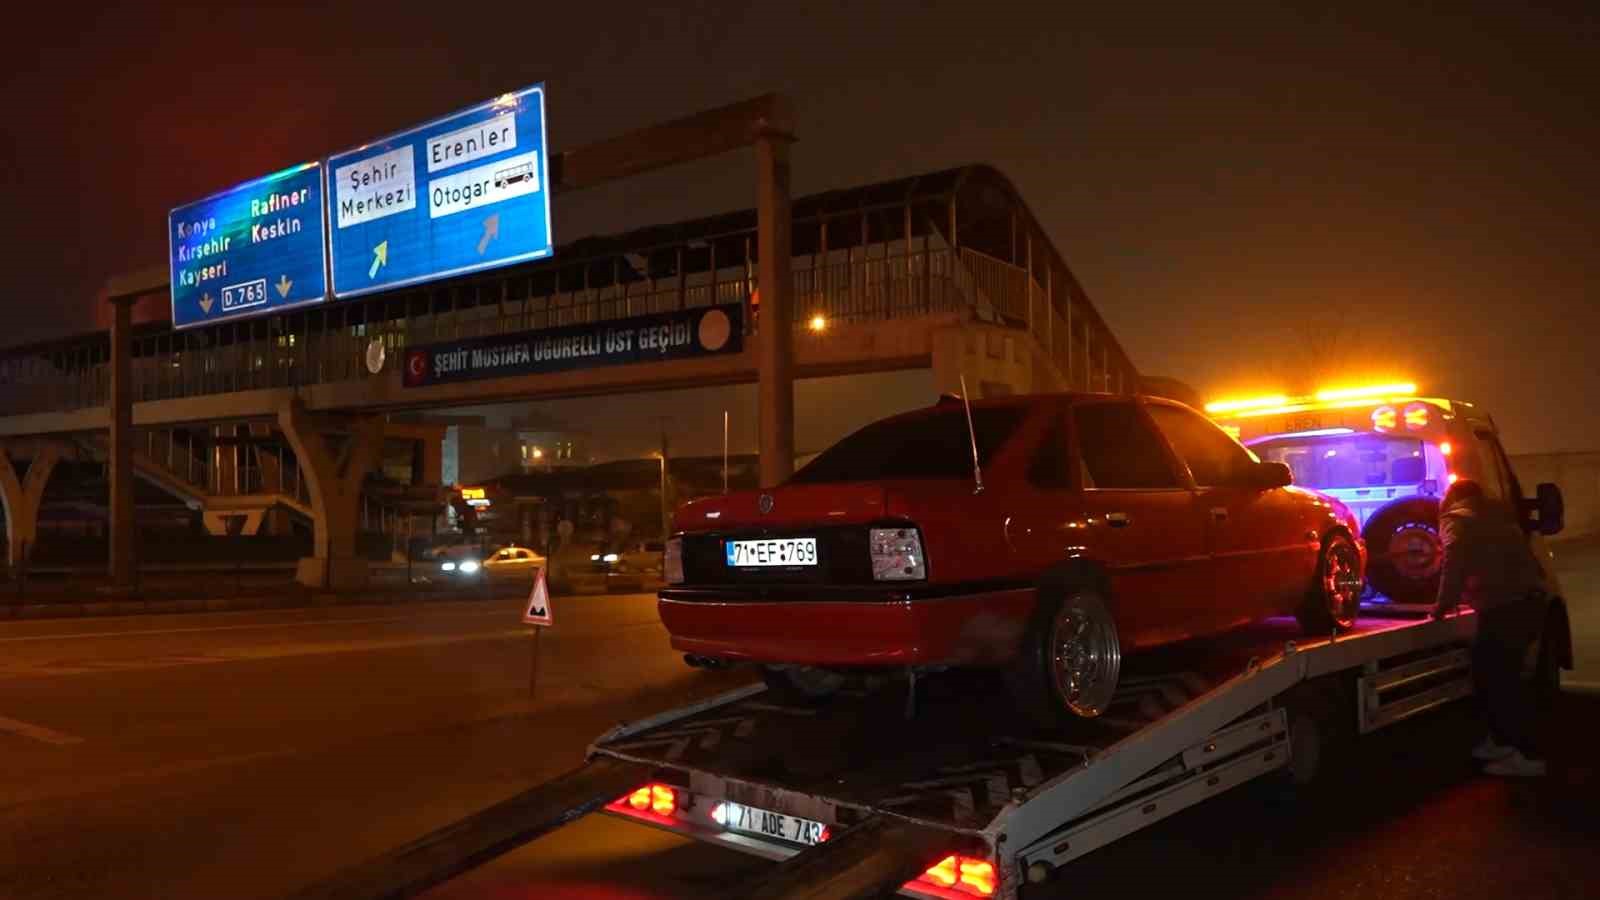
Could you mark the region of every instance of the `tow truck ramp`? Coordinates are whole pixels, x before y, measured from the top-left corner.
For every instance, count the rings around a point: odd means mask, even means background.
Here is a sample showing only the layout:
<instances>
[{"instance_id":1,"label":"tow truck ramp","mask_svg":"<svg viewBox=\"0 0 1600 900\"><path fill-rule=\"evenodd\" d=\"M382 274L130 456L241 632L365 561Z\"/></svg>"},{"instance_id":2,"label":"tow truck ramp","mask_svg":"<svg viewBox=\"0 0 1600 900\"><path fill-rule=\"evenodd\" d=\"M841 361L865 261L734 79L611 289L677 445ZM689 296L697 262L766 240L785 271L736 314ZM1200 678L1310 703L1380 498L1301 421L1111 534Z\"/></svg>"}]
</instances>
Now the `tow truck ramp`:
<instances>
[{"instance_id":1,"label":"tow truck ramp","mask_svg":"<svg viewBox=\"0 0 1600 900\"><path fill-rule=\"evenodd\" d=\"M301 898L409 896L593 810L780 861L760 878L743 882L730 898L872 897L895 891L923 898L1015 897L1023 882L1048 880L1062 865L1242 783L1279 770L1309 778L1321 736L1337 730L1366 733L1470 694L1466 649L1476 623L1470 613L1435 621L1362 619L1351 633L1324 640L1301 641L1292 622L1271 621L1216 639L1128 658L1117 697L1105 715L1043 733L1012 714L998 683L976 674L925 679L915 715L908 720L898 691L853 692L820 706L784 705L757 684L611 730L591 746L586 766L300 894Z\"/></svg>"}]
</instances>

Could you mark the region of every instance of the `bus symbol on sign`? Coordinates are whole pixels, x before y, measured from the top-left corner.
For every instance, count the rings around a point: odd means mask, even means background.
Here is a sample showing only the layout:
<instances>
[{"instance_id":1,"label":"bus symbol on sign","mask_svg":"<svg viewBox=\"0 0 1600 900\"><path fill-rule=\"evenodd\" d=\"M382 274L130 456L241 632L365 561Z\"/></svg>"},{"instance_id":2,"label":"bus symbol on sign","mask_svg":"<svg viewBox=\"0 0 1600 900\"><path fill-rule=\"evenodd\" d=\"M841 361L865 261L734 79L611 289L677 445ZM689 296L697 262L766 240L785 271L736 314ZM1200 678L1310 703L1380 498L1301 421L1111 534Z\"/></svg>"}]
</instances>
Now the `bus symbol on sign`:
<instances>
[{"instance_id":1,"label":"bus symbol on sign","mask_svg":"<svg viewBox=\"0 0 1600 900\"><path fill-rule=\"evenodd\" d=\"M502 188L534 178L534 168L532 163L524 163L512 167L495 171L494 182L496 188Z\"/></svg>"}]
</instances>

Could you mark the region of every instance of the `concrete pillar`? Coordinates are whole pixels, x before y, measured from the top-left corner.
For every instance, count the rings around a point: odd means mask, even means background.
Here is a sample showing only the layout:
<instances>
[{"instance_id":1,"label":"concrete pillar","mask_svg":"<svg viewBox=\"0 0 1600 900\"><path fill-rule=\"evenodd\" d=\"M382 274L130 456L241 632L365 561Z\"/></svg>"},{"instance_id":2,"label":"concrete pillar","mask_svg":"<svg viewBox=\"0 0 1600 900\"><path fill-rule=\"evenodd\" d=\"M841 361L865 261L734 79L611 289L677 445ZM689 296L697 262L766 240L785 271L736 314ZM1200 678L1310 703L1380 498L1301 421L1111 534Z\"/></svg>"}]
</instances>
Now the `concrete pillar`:
<instances>
[{"instance_id":1,"label":"concrete pillar","mask_svg":"<svg viewBox=\"0 0 1600 900\"><path fill-rule=\"evenodd\" d=\"M8 542L8 564L14 569L22 565L36 547L38 516L44 490L55 467L62 457L61 448L48 444L37 446L26 474L19 479L8 448L0 447L0 503L4 509Z\"/></svg>"},{"instance_id":2,"label":"concrete pillar","mask_svg":"<svg viewBox=\"0 0 1600 900\"><path fill-rule=\"evenodd\" d=\"M379 418L343 419L312 415L297 398L279 411L279 427L294 450L309 492L314 515L313 556L300 560L296 579L307 586L336 590L355 590L366 586L368 578L368 561L357 554L357 537L360 521L362 488L365 476L379 464L383 440L383 423Z\"/></svg>"},{"instance_id":3,"label":"concrete pillar","mask_svg":"<svg viewBox=\"0 0 1600 900\"><path fill-rule=\"evenodd\" d=\"M423 438L419 442L418 466L419 470L413 473L413 485L438 486L443 484L443 469L444 429L440 428L437 436Z\"/></svg>"},{"instance_id":4,"label":"concrete pillar","mask_svg":"<svg viewBox=\"0 0 1600 900\"><path fill-rule=\"evenodd\" d=\"M236 496L248 492L245 487L240 469L241 451L249 445L241 444L240 429L235 425L215 426L214 432L217 437L213 447L212 463L214 468L210 491L217 496Z\"/></svg>"},{"instance_id":5,"label":"concrete pillar","mask_svg":"<svg viewBox=\"0 0 1600 900\"><path fill-rule=\"evenodd\" d=\"M109 573L113 589L131 589L134 581L135 550L134 465L134 436L132 424L133 393L131 355L132 348L131 313L134 297L111 298L114 311L111 333L110 433L108 444L109 505Z\"/></svg>"},{"instance_id":6,"label":"concrete pillar","mask_svg":"<svg viewBox=\"0 0 1600 900\"><path fill-rule=\"evenodd\" d=\"M259 475L259 492L265 494L289 494L289 486L285 481L280 456L281 449L263 443L272 437L272 428L270 424L260 423L253 423L246 428L251 439L246 451L255 462L255 470Z\"/></svg>"},{"instance_id":7,"label":"concrete pillar","mask_svg":"<svg viewBox=\"0 0 1600 900\"><path fill-rule=\"evenodd\" d=\"M794 453L793 331L792 225L789 151L793 138L790 134L763 130L756 139L758 189L757 216L758 285L761 292L762 314L758 335L759 366L758 397L760 480L762 487L773 487L793 473Z\"/></svg>"}]
</instances>

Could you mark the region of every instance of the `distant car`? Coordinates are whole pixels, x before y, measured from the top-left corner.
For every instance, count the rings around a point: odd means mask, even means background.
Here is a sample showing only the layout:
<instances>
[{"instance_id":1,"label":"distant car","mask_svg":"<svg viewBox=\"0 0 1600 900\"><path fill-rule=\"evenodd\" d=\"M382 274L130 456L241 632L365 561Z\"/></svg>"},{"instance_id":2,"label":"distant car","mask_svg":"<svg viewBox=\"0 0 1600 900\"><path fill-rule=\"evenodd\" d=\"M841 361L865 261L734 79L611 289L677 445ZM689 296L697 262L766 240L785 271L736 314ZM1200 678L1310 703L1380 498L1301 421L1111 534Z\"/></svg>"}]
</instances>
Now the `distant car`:
<instances>
[{"instance_id":1,"label":"distant car","mask_svg":"<svg viewBox=\"0 0 1600 900\"><path fill-rule=\"evenodd\" d=\"M1123 653L1217 633L1256 619L1294 612L1309 633L1324 635L1354 622L1365 563L1358 522L1340 501L1290 485L1289 467L1259 460L1204 416L1179 403L1144 397L1060 393L973 402L969 413L959 398L869 425L824 452L777 488L698 499L677 509L657 608L675 649L705 660L758 663L775 689L814 698L837 690L853 670L963 666L1002 668L1022 708L1041 720L1102 714L1116 693Z\"/></svg>"},{"instance_id":2,"label":"distant car","mask_svg":"<svg viewBox=\"0 0 1600 900\"><path fill-rule=\"evenodd\" d=\"M663 569L665 542L659 540L633 543L628 545L618 554L617 567L618 571L641 576L647 578L660 578Z\"/></svg>"},{"instance_id":3,"label":"distant car","mask_svg":"<svg viewBox=\"0 0 1600 900\"><path fill-rule=\"evenodd\" d=\"M499 580L531 580L535 571L546 564L546 558L526 548L507 546L480 558L478 553L468 550L440 562L440 570L443 575L465 578L482 577Z\"/></svg>"},{"instance_id":4,"label":"distant car","mask_svg":"<svg viewBox=\"0 0 1600 900\"><path fill-rule=\"evenodd\" d=\"M609 566L603 557L612 551L603 544L591 541L569 541L553 551L550 558L550 577L553 589L570 593L600 593L605 591Z\"/></svg>"}]
</instances>

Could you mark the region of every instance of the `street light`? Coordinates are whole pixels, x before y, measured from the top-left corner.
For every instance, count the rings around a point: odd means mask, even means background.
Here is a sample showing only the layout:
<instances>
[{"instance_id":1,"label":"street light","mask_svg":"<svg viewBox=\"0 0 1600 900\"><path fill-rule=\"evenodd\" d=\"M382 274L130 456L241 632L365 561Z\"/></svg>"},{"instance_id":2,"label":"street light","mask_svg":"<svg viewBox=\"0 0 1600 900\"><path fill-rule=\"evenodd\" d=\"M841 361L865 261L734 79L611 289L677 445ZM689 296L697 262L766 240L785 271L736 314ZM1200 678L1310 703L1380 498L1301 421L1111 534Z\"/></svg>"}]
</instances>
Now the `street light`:
<instances>
[{"instance_id":1,"label":"street light","mask_svg":"<svg viewBox=\"0 0 1600 900\"><path fill-rule=\"evenodd\" d=\"M808 323L809 329L813 332L820 333L826 330L827 324L827 319L822 313L816 313L810 319Z\"/></svg>"},{"instance_id":2,"label":"street light","mask_svg":"<svg viewBox=\"0 0 1600 900\"><path fill-rule=\"evenodd\" d=\"M666 540L670 535L670 511L668 507L667 490L667 479L666 456L662 453L652 451L651 455L659 460L659 485L662 532L662 539Z\"/></svg>"}]
</instances>

